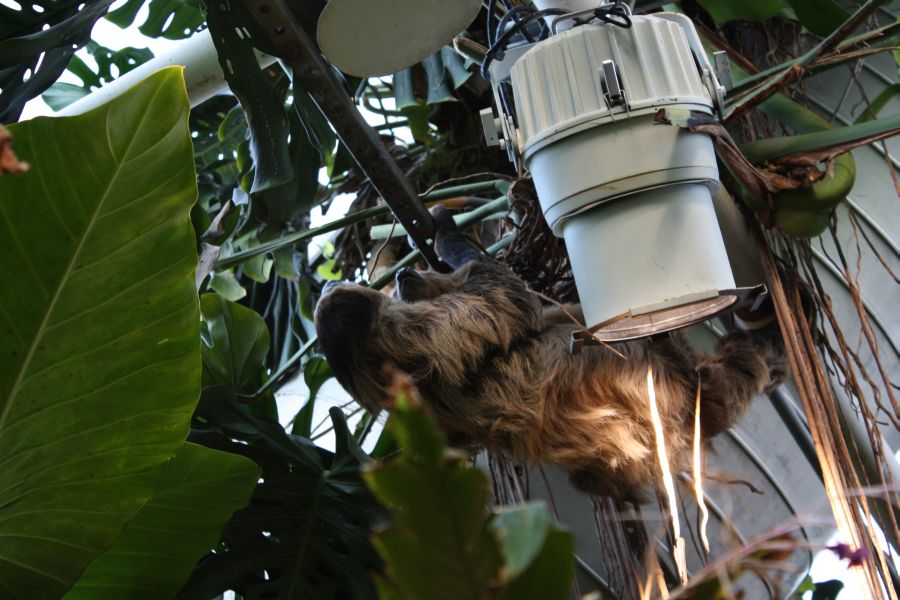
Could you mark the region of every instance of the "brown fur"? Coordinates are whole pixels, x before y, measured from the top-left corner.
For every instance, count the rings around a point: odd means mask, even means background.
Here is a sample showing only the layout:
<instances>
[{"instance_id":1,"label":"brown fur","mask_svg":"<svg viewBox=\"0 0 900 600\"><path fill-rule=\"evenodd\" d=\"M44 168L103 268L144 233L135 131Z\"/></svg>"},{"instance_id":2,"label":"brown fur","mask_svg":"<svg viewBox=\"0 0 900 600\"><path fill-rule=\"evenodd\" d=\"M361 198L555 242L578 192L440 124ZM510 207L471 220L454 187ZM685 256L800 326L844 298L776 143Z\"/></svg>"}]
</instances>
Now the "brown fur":
<instances>
[{"instance_id":1,"label":"brown fur","mask_svg":"<svg viewBox=\"0 0 900 600\"><path fill-rule=\"evenodd\" d=\"M451 274L400 272L397 299L355 284L343 283L328 289L316 308L317 329L322 347L337 378L356 400L371 411L383 407L387 399L385 363L410 374L452 442L501 449L523 460L558 463L569 469L574 484L588 492L624 497L640 486L658 481L653 429L649 417L646 383L647 365L652 365L670 459L676 470L689 466L695 396L698 373L702 383L701 427L707 440L731 426L744 413L753 397L778 383L784 372L784 356L776 332L734 332L721 340L713 356L699 357L678 332L657 340L616 344L624 359L605 347L586 347L578 356L568 353L570 334L578 328L553 310L544 315L539 301L518 278L494 258L484 257L466 261ZM471 252L459 250L460 238L438 233L438 250L442 257L473 258Z\"/></svg>"}]
</instances>

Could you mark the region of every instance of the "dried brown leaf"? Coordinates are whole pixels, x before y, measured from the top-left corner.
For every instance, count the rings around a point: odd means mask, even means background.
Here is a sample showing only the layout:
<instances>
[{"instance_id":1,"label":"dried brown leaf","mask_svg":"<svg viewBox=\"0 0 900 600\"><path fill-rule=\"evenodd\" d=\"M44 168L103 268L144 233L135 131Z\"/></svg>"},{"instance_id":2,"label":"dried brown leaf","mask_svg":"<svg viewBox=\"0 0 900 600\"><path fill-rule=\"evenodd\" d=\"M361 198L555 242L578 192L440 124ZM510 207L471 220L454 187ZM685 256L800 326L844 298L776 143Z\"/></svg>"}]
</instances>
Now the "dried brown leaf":
<instances>
[{"instance_id":1,"label":"dried brown leaf","mask_svg":"<svg viewBox=\"0 0 900 600\"><path fill-rule=\"evenodd\" d=\"M19 160L12 148L12 137L8 130L0 123L0 177L4 174L16 174L26 172L31 166L26 162Z\"/></svg>"}]
</instances>

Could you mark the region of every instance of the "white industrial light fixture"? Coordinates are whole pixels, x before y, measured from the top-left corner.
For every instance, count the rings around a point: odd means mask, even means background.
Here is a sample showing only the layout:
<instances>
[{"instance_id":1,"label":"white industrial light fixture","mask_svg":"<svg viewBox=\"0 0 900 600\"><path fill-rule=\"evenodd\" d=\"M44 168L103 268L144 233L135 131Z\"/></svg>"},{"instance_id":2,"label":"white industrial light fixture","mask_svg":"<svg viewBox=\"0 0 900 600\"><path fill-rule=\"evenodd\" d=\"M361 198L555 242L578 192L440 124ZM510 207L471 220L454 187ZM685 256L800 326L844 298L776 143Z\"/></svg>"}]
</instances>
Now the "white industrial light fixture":
<instances>
[{"instance_id":1,"label":"white industrial light fixture","mask_svg":"<svg viewBox=\"0 0 900 600\"><path fill-rule=\"evenodd\" d=\"M752 294L736 289L710 195L720 183L711 138L676 127L656 125L655 116L660 109L683 109L713 115L722 114L724 90L707 59L691 20L680 14L660 13L649 16L633 16L625 3L600 4L595 0L535 0L537 10L510 4L494 32L489 15L489 50L483 73L491 80L498 116L489 108L481 112L488 142L504 147L513 163L531 170L544 216L555 234L565 239L590 334L578 339L610 341L643 337L705 320ZM335 64L351 74L370 76L400 70L428 56L470 23L480 9L480 0L384 0L330 0L318 23L318 39L323 52ZM488 13L499 0L491 0Z\"/></svg>"},{"instance_id":2,"label":"white industrial light fixture","mask_svg":"<svg viewBox=\"0 0 900 600\"><path fill-rule=\"evenodd\" d=\"M596 339L613 341L647 336L702 321L730 307L750 291L734 290L735 285L710 195L720 183L711 138L676 127L656 125L655 116L660 109L684 109L714 115L722 112L724 91L706 57L691 21L685 15L664 13L634 17L623 2L567 13L558 9L550 11L550 36L542 41L503 48L487 58L499 118L489 108L481 113L488 141L506 149L511 159L531 171L545 218L555 234L565 239L587 324ZM585 0L568 0L581 7ZM557 6L566 2L543 2Z\"/></svg>"}]
</instances>

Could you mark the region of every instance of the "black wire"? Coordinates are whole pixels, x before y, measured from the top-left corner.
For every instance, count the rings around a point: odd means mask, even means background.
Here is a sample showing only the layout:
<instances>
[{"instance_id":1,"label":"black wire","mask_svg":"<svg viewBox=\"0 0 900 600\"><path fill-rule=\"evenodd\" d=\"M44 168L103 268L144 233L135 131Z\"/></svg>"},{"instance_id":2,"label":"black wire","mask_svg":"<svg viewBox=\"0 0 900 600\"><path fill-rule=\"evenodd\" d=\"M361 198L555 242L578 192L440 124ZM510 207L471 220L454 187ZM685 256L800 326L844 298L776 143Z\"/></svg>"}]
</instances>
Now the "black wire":
<instances>
[{"instance_id":1,"label":"black wire","mask_svg":"<svg viewBox=\"0 0 900 600\"><path fill-rule=\"evenodd\" d=\"M494 27L496 8L496 0L489 0L486 12L486 36L489 48L495 44L494 36L495 34L495 27Z\"/></svg>"},{"instance_id":2,"label":"black wire","mask_svg":"<svg viewBox=\"0 0 900 600\"><path fill-rule=\"evenodd\" d=\"M501 19L497 27L495 34L495 40L497 34L503 32L511 19L515 19L517 23L521 20L520 16L523 12L528 13L532 13L533 9L522 5L518 5L510 9ZM524 28L523 33L530 42L536 41L531 37L527 31L527 28Z\"/></svg>"},{"instance_id":3,"label":"black wire","mask_svg":"<svg viewBox=\"0 0 900 600\"><path fill-rule=\"evenodd\" d=\"M521 32L530 43L535 41L531 33L527 31L527 27L536 19L548 16L558 16L568 14L564 9L547 9L539 11L533 11L529 8L524 6L515 6L509 9L500 21L495 29L491 26L494 21L496 5L496 0L489 0L487 21L488 25L487 36L489 48L483 60L481 67L481 74L486 79L490 79L488 68L494 60L502 59L509 43L514 36ZM586 24L592 20L597 19L612 25L624 28L629 28L633 25L629 12L625 4L617 1L614 6L608 9L596 8L589 20L574 19L576 25ZM549 32L547 25L542 21L539 39L544 39ZM513 25L506 28L510 20L516 20ZM529 13L527 17L522 18L523 13Z\"/></svg>"},{"instance_id":4,"label":"black wire","mask_svg":"<svg viewBox=\"0 0 900 600\"><path fill-rule=\"evenodd\" d=\"M482 63L481 70L482 75L485 79L489 79L489 75L488 68L495 59L502 59L506 49L511 39L525 27L536 19L548 16L555 16L567 14L567 11L560 9L545 9L531 14L527 17L518 21L501 34L490 46L486 54Z\"/></svg>"},{"instance_id":5,"label":"black wire","mask_svg":"<svg viewBox=\"0 0 900 600\"><path fill-rule=\"evenodd\" d=\"M607 23L624 28L631 28L632 22L629 13L624 4L617 2L611 9L603 9L599 8L594 11L595 17Z\"/></svg>"},{"instance_id":6,"label":"black wire","mask_svg":"<svg viewBox=\"0 0 900 600\"><path fill-rule=\"evenodd\" d=\"M589 23L593 20L598 19L610 24L625 28L630 28L632 24L629 12L624 3L620 2L616 2L614 6L608 9L598 8L594 10L590 18L585 19L579 18L571 19L576 26Z\"/></svg>"}]
</instances>

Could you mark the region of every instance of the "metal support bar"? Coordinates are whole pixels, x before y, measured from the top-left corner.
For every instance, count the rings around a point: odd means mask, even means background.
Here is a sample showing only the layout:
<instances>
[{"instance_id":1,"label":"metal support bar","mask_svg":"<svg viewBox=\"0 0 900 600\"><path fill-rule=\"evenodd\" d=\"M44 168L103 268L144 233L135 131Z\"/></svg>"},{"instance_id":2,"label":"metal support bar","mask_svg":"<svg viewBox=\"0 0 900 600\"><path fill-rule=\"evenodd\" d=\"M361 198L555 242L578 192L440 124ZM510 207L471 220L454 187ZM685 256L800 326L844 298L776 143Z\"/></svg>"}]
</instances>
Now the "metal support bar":
<instances>
[{"instance_id":1,"label":"metal support bar","mask_svg":"<svg viewBox=\"0 0 900 600\"><path fill-rule=\"evenodd\" d=\"M795 408L782 387L777 387L768 396L771 403L807 461L818 477L824 483L822 471L809 428L802 413L799 408Z\"/></svg>"},{"instance_id":2,"label":"metal support bar","mask_svg":"<svg viewBox=\"0 0 900 600\"><path fill-rule=\"evenodd\" d=\"M299 24L284 0L244 0L246 6L261 28L266 31L280 58L292 68L294 81L299 82L312 97L365 174L404 227L428 263L435 269L446 270L446 266L438 260L434 248L434 225L431 215L396 162L382 143L377 133L365 120L351 100L336 76L331 65L326 62L306 32Z\"/></svg>"}]
</instances>

